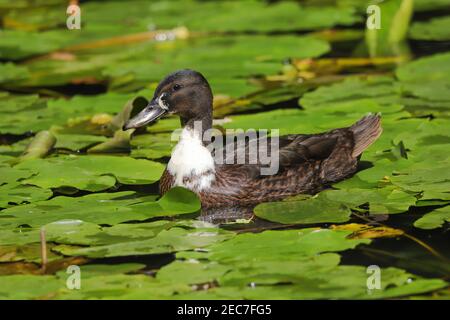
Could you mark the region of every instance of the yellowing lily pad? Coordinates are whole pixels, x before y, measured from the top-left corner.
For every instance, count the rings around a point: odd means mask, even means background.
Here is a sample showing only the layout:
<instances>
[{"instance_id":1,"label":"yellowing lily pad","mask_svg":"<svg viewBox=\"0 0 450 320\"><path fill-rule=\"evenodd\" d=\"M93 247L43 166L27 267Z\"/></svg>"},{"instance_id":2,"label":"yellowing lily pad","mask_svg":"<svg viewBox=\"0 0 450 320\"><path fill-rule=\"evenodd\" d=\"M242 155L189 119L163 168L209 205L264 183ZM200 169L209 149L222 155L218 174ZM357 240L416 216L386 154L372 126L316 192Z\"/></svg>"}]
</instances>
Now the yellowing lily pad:
<instances>
[{"instance_id":1,"label":"yellowing lily pad","mask_svg":"<svg viewBox=\"0 0 450 320\"><path fill-rule=\"evenodd\" d=\"M363 239L369 239L389 237L395 237L400 236L404 234L403 230L382 226L371 226L363 224L351 223L352 224L338 225L334 225L330 228L337 230L344 230L353 231L349 238Z\"/></svg>"}]
</instances>

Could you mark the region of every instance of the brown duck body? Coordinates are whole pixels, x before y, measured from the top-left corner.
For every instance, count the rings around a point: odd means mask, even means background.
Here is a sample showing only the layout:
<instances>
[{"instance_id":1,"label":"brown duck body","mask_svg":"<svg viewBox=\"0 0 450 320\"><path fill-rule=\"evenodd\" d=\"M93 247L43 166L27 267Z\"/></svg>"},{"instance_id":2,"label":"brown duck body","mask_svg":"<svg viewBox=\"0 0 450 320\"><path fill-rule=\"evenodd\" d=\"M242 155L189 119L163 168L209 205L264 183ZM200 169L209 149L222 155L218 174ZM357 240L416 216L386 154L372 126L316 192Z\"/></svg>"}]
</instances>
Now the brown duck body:
<instances>
[{"instance_id":1,"label":"brown duck body","mask_svg":"<svg viewBox=\"0 0 450 320\"><path fill-rule=\"evenodd\" d=\"M380 115L368 115L349 127L314 135L291 135L280 137L278 152L278 170L270 175L262 175L262 164L220 164L209 150L204 141L204 136L212 127L212 113L213 95L207 80L198 72L191 70L180 70L169 75L159 84L150 103L141 111L124 125L124 130L141 127L156 120L166 114L177 114L180 118L183 129L180 140L174 149L167 167L160 181L160 190L162 195L174 186L183 186L197 193L201 200L203 208L234 206L247 206L266 201L272 201L303 193L311 194L321 190L332 183L345 179L355 173L359 157L364 150L378 138L381 131ZM245 155L253 155L254 150L244 144Z\"/></svg>"},{"instance_id":2,"label":"brown duck body","mask_svg":"<svg viewBox=\"0 0 450 320\"><path fill-rule=\"evenodd\" d=\"M207 189L198 191L194 189L201 199L203 208L231 206L246 206L268 201L275 201L290 196L301 194L313 194L327 187L332 183L343 180L353 175L356 171L361 152L377 139L381 133L380 115L371 115L363 118L352 126L347 128L336 129L325 133L314 135L291 135L280 137L279 164L278 174L265 176L259 174L259 165L220 164L215 166L215 179ZM160 181L160 191L162 195L175 185L174 176L166 169ZM187 184L197 177L187 176L183 182Z\"/></svg>"}]
</instances>

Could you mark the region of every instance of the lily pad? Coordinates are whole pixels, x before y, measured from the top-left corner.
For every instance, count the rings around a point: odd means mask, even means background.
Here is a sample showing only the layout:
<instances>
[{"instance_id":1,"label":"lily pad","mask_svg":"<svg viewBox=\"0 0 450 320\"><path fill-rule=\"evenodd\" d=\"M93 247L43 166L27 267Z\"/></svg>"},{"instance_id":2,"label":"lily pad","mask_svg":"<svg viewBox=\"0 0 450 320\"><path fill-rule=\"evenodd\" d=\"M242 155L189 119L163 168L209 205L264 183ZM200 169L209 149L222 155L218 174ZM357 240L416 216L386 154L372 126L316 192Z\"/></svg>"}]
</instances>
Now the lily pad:
<instances>
[{"instance_id":1,"label":"lily pad","mask_svg":"<svg viewBox=\"0 0 450 320\"><path fill-rule=\"evenodd\" d=\"M36 175L22 182L34 185L44 188L52 188L69 187L93 192L98 191L105 190L114 186L118 182L125 184L151 184L158 180L165 168L162 164L146 160L138 160L127 157L101 156L62 156L54 158L40 159L25 161L15 167L18 169L26 169L35 172Z\"/></svg>"},{"instance_id":2,"label":"lily pad","mask_svg":"<svg viewBox=\"0 0 450 320\"><path fill-rule=\"evenodd\" d=\"M445 222L450 222L450 206L445 206L447 207L440 208L426 214L421 218L414 222L414 226L418 228L425 229L430 230L428 229L433 229L438 228L443 226Z\"/></svg>"},{"instance_id":3,"label":"lily pad","mask_svg":"<svg viewBox=\"0 0 450 320\"><path fill-rule=\"evenodd\" d=\"M326 191L323 194L324 197L332 201L346 205L355 208L367 203L369 206L369 212L372 214L391 214L405 212L410 208L408 207L415 205L417 199L413 193L409 193L402 190L390 187L384 187L386 188L358 189L360 188L349 189L345 189Z\"/></svg>"},{"instance_id":4,"label":"lily pad","mask_svg":"<svg viewBox=\"0 0 450 320\"><path fill-rule=\"evenodd\" d=\"M59 196L46 201L41 201L25 205L18 206L6 209L0 212L0 226L6 225L13 226L27 225L36 227L60 220L79 220L92 223L112 225L127 221L140 221L155 217L172 216L181 214L197 212L200 208L200 203L196 195L190 191L179 187L172 189L157 201L154 201L155 196L139 196L131 191L127 191L112 193L100 193L92 194L80 197L71 197Z\"/></svg>"},{"instance_id":5,"label":"lily pad","mask_svg":"<svg viewBox=\"0 0 450 320\"><path fill-rule=\"evenodd\" d=\"M0 185L0 208L6 208L15 205L19 204L28 203L45 200L51 197L54 193L50 190L28 185L23 185L19 183L8 183L10 184Z\"/></svg>"},{"instance_id":6,"label":"lily pad","mask_svg":"<svg viewBox=\"0 0 450 320\"><path fill-rule=\"evenodd\" d=\"M304 200L290 200L278 202L270 202L257 205L254 210L256 216L271 221L287 224L309 224L331 222L336 223L349 221L351 212L350 209L342 203L330 201L320 196L318 197L311 198Z\"/></svg>"},{"instance_id":7,"label":"lily pad","mask_svg":"<svg viewBox=\"0 0 450 320\"><path fill-rule=\"evenodd\" d=\"M342 298L370 299L396 297L417 292L425 292L446 286L446 282L436 279L420 279L402 270L394 268L382 269L383 281L380 290L367 291L367 273L365 267L339 265L339 255L328 251L341 251L367 241L347 238L352 232L343 230L304 229L300 230L268 231L258 234L241 234L230 240L208 247L206 253L179 252L176 257L189 260L175 262L177 274L184 274L184 283L193 283L195 279L211 282L215 280L219 283L218 287L213 286L206 291L199 291L182 294L182 298L195 298L199 299L209 297L219 298L260 299L268 296L280 299L333 299ZM193 278L190 277L190 270L205 270L203 277L197 278L197 272L193 271ZM170 265L161 270L163 278L167 278L166 273L171 270ZM225 272L227 267L233 270Z\"/></svg>"},{"instance_id":8,"label":"lily pad","mask_svg":"<svg viewBox=\"0 0 450 320\"><path fill-rule=\"evenodd\" d=\"M52 276L15 275L10 276L2 276L2 286L0 290L0 297L5 300L14 299L20 299L45 298L49 294L61 288L62 281L59 281Z\"/></svg>"},{"instance_id":9,"label":"lily pad","mask_svg":"<svg viewBox=\"0 0 450 320\"><path fill-rule=\"evenodd\" d=\"M141 255L169 253L180 251L199 249L207 247L215 243L224 241L233 237L234 233L211 227L203 228L188 229L176 227L168 230L164 230L160 232L154 237L143 240L137 240L123 241L112 244L78 248L70 246L57 246L54 250L65 255L78 256L84 256L93 258L116 257L120 256Z\"/></svg>"},{"instance_id":10,"label":"lily pad","mask_svg":"<svg viewBox=\"0 0 450 320\"><path fill-rule=\"evenodd\" d=\"M164 157L171 156L170 155L175 144L175 142L171 140L171 134L161 133L163 134L146 134L134 136L131 141L131 145L132 149L130 155L131 156L136 158L140 158L144 157L150 159L156 159Z\"/></svg>"},{"instance_id":11,"label":"lily pad","mask_svg":"<svg viewBox=\"0 0 450 320\"><path fill-rule=\"evenodd\" d=\"M241 36L228 37L211 37L197 40L188 44L182 42L173 44L168 50L158 51L162 49L157 46L153 49L156 55L154 60L167 62L162 64L148 59L148 49L127 62L122 62L119 68L113 63L106 67L102 73L103 75L113 79L127 78L129 82L138 83L142 87L152 82L156 82L174 70L188 67L199 71L207 77L214 94L222 94L233 97L238 97L259 90L256 86L249 84L247 80L243 79L251 76L277 73L281 68L281 62L285 59L291 57L297 57L301 58L318 56L325 53L329 50L329 46L326 42L312 37L272 36ZM271 46L266 46L269 41ZM221 60L220 64L214 63Z\"/></svg>"},{"instance_id":12,"label":"lily pad","mask_svg":"<svg viewBox=\"0 0 450 320\"><path fill-rule=\"evenodd\" d=\"M29 77L29 72L27 68L23 66L19 66L12 63L0 63L0 83L5 83L13 81L27 79L25 78Z\"/></svg>"},{"instance_id":13,"label":"lily pad","mask_svg":"<svg viewBox=\"0 0 450 320\"><path fill-rule=\"evenodd\" d=\"M360 244L368 244L371 240L363 239L346 239L350 232L346 231L312 228L307 229L279 231L267 231L257 234L252 234L248 233L239 235L230 240L212 246L203 256L213 261L229 262L246 260L255 262L266 257L271 257L271 260L282 259L282 260L293 259L304 256L309 256L325 252L340 251L353 248Z\"/></svg>"},{"instance_id":14,"label":"lily pad","mask_svg":"<svg viewBox=\"0 0 450 320\"><path fill-rule=\"evenodd\" d=\"M107 138L103 136L90 135L84 134L56 134L56 143L55 148L59 148L68 149L74 151L78 151L86 148L93 145L103 142L107 140Z\"/></svg>"},{"instance_id":15,"label":"lily pad","mask_svg":"<svg viewBox=\"0 0 450 320\"><path fill-rule=\"evenodd\" d=\"M450 81L448 75L450 71L450 53L442 53L419 59L399 67L396 72L396 75L402 84L403 90L415 96L433 101L450 101L450 94L448 89L450 85ZM423 85L424 82L430 83L434 84L431 86Z\"/></svg>"},{"instance_id":16,"label":"lily pad","mask_svg":"<svg viewBox=\"0 0 450 320\"><path fill-rule=\"evenodd\" d=\"M417 40L421 40L442 41L450 40L450 16L446 16L442 17L437 17L425 22L417 22L413 24L410 30L410 38Z\"/></svg>"}]
</instances>

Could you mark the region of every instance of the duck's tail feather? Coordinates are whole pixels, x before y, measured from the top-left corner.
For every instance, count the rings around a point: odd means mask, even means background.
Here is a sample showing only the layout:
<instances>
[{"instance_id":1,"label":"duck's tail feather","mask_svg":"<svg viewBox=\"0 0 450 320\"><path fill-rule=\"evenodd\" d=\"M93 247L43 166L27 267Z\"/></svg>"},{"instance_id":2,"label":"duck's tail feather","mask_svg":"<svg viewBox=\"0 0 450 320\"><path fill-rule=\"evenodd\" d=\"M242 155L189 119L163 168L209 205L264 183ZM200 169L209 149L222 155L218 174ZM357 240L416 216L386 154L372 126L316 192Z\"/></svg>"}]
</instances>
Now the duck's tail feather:
<instances>
[{"instance_id":1,"label":"duck's tail feather","mask_svg":"<svg viewBox=\"0 0 450 320\"><path fill-rule=\"evenodd\" d=\"M374 142L378 139L382 132L381 121L381 114L379 113L375 114L369 113L354 124L349 128L353 132L354 138L354 148L352 154L353 157L357 157Z\"/></svg>"}]
</instances>

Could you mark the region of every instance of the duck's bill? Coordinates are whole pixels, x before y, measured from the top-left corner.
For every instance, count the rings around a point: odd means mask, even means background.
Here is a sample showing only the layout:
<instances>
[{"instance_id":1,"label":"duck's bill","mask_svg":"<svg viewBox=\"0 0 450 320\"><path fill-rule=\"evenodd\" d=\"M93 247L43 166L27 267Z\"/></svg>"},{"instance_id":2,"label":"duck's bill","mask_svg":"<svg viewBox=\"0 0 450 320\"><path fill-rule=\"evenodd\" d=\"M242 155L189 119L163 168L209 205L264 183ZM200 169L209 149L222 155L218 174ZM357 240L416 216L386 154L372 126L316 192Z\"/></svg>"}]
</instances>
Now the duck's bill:
<instances>
[{"instance_id":1,"label":"duck's bill","mask_svg":"<svg viewBox=\"0 0 450 320\"><path fill-rule=\"evenodd\" d=\"M159 104L151 102L151 103L135 116L127 121L123 126L123 130L126 130L134 128L138 128L148 124L155 121L164 115L167 111L159 106Z\"/></svg>"}]
</instances>

